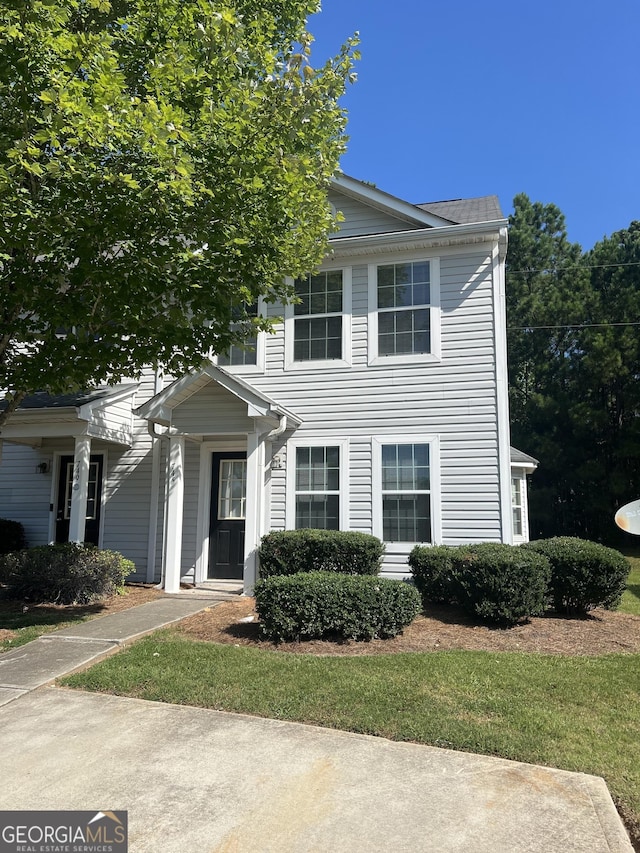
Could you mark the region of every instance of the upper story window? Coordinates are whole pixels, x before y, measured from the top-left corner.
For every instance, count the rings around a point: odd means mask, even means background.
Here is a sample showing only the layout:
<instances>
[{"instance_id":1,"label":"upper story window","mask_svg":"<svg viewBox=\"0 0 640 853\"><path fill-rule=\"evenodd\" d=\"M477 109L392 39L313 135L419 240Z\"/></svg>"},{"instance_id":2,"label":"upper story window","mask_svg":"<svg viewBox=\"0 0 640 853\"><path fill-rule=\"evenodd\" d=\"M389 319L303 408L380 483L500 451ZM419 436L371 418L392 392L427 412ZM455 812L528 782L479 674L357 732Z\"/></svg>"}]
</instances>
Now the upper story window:
<instances>
[{"instance_id":1,"label":"upper story window","mask_svg":"<svg viewBox=\"0 0 640 853\"><path fill-rule=\"evenodd\" d=\"M237 368L242 372L242 370L255 371L263 368L264 356L263 351L264 347L263 334L253 334L245 338L243 344L232 344L227 352L217 355L217 364L221 366ZM242 314L245 318L258 317L259 308L257 302L249 306L244 306L236 312L238 318L233 325L237 328L243 323Z\"/></svg>"},{"instance_id":2,"label":"upper story window","mask_svg":"<svg viewBox=\"0 0 640 853\"><path fill-rule=\"evenodd\" d=\"M439 266L438 259L409 260L370 266L369 271L370 306L369 311L369 360L371 364L398 363L439 359L440 344L439 335Z\"/></svg>"},{"instance_id":3,"label":"upper story window","mask_svg":"<svg viewBox=\"0 0 640 853\"><path fill-rule=\"evenodd\" d=\"M299 301L286 309L286 342L287 368L341 367L350 364L351 343L350 339L351 281L350 270L337 269L321 271L294 281L295 292Z\"/></svg>"}]
</instances>

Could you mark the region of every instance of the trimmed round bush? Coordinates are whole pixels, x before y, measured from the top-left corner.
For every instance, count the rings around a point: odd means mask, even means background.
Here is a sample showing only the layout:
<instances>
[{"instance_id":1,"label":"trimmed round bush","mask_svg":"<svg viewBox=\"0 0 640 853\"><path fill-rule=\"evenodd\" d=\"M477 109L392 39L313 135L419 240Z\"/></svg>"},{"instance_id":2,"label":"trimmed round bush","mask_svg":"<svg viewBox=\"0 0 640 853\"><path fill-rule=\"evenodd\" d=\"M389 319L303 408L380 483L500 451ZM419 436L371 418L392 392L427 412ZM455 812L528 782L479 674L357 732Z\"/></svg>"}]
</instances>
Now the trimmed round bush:
<instances>
[{"instance_id":1,"label":"trimmed round bush","mask_svg":"<svg viewBox=\"0 0 640 853\"><path fill-rule=\"evenodd\" d=\"M276 642L318 638L367 640L397 636L420 612L420 595L412 585L401 581L364 576L352 576L329 572L312 572L280 577L276 576L257 581L255 589L256 607L260 620L260 629L262 636Z\"/></svg>"},{"instance_id":2,"label":"trimmed round bush","mask_svg":"<svg viewBox=\"0 0 640 853\"><path fill-rule=\"evenodd\" d=\"M459 552L459 548L451 546L434 546L430 547L417 545L411 551L408 560L414 583L422 598L423 606L434 603L456 604L456 586L454 568L455 557Z\"/></svg>"},{"instance_id":3,"label":"trimmed round bush","mask_svg":"<svg viewBox=\"0 0 640 853\"><path fill-rule=\"evenodd\" d=\"M454 562L456 598L467 612L489 622L507 625L513 625L533 615L542 614L545 610L550 572L549 562L543 555L508 545L487 543L460 548Z\"/></svg>"},{"instance_id":4,"label":"trimmed round bush","mask_svg":"<svg viewBox=\"0 0 640 853\"><path fill-rule=\"evenodd\" d=\"M27 542L25 532L23 525L19 522L7 519L0 519L0 554L4 554L23 549L27 547Z\"/></svg>"},{"instance_id":5,"label":"trimmed round bush","mask_svg":"<svg viewBox=\"0 0 640 853\"><path fill-rule=\"evenodd\" d=\"M84 604L110 596L122 588L126 577L134 571L134 564L118 553L84 546L75 542L42 546L9 554L0 558L1 573L5 578L8 596L39 603L43 602L61 604Z\"/></svg>"},{"instance_id":6,"label":"trimmed round bush","mask_svg":"<svg viewBox=\"0 0 640 853\"><path fill-rule=\"evenodd\" d=\"M385 546L378 538L369 534L351 531L338 531L314 529L300 529L298 530L272 532L263 537L259 553L261 578L291 575L303 572L319 571L334 572L351 575L378 575Z\"/></svg>"},{"instance_id":7,"label":"trimmed round bush","mask_svg":"<svg viewBox=\"0 0 640 853\"><path fill-rule=\"evenodd\" d=\"M597 607L615 610L626 587L630 564L620 552L597 543L572 537L554 537L546 540L538 540L519 546L524 550L544 555L549 560L551 567L550 594L554 608L560 612L573 613L585 613Z\"/></svg>"}]
</instances>

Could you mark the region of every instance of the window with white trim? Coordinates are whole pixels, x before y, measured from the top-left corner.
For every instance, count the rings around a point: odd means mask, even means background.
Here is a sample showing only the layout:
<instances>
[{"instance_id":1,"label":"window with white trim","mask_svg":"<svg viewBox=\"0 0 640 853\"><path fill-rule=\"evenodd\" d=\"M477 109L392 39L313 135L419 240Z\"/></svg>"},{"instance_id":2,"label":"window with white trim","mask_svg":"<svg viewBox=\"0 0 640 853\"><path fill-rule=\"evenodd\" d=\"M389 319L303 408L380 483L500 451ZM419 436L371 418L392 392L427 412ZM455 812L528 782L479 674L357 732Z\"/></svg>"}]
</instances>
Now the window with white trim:
<instances>
[{"instance_id":1,"label":"window with white trim","mask_svg":"<svg viewBox=\"0 0 640 853\"><path fill-rule=\"evenodd\" d=\"M514 536L521 537L523 534L523 480L519 477L512 477L511 482L512 507L513 527L513 532Z\"/></svg>"},{"instance_id":2,"label":"window with white trim","mask_svg":"<svg viewBox=\"0 0 640 853\"><path fill-rule=\"evenodd\" d=\"M379 356L430 353L430 265L428 261L410 261L398 263L377 266L378 351Z\"/></svg>"},{"instance_id":3,"label":"window with white trim","mask_svg":"<svg viewBox=\"0 0 640 853\"><path fill-rule=\"evenodd\" d=\"M339 530L340 526L340 446L298 446L295 450L295 528L313 528Z\"/></svg>"},{"instance_id":4,"label":"window with white trim","mask_svg":"<svg viewBox=\"0 0 640 853\"><path fill-rule=\"evenodd\" d=\"M431 360L440 356L439 269L439 259L399 260L395 262L369 266L369 362L375 364L384 364Z\"/></svg>"},{"instance_id":5,"label":"window with white trim","mask_svg":"<svg viewBox=\"0 0 640 853\"><path fill-rule=\"evenodd\" d=\"M293 286L298 301L285 307L285 359L286 369L319 369L351 366L351 268L346 268L323 270L294 281Z\"/></svg>"},{"instance_id":6,"label":"window with white trim","mask_svg":"<svg viewBox=\"0 0 640 853\"><path fill-rule=\"evenodd\" d=\"M343 279L342 270L321 271L294 282L296 296L300 301L294 305L294 361L329 360L343 358L342 345Z\"/></svg>"},{"instance_id":7,"label":"window with white trim","mask_svg":"<svg viewBox=\"0 0 640 853\"><path fill-rule=\"evenodd\" d=\"M249 328L251 319L258 317L259 307L257 302L250 305L244 304L234 311L234 320L232 327L237 330L244 328L252 333L245 336L242 343L232 344L225 353L220 353L217 357L217 364L221 366L251 370L260 369L263 365L264 357L262 352L264 344L263 339L263 334Z\"/></svg>"},{"instance_id":8,"label":"window with white trim","mask_svg":"<svg viewBox=\"0 0 640 853\"><path fill-rule=\"evenodd\" d=\"M381 451L382 535L384 542L432 542L431 512L430 449L429 444L424 443L382 444Z\"/></svg>"}]
</instances>

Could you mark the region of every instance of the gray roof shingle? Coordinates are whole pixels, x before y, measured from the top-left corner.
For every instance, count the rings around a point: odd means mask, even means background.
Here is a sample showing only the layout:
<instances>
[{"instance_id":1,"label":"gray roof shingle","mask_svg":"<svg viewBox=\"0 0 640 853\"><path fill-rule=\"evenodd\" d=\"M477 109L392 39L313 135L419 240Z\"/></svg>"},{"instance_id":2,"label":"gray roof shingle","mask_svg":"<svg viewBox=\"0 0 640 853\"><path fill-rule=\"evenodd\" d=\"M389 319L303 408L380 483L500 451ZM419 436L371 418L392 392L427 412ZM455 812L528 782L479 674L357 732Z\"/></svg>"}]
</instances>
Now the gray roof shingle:
<instances>
[{"instance_id":1,"label":"gray roof shingle","mask_svg":"<svg viewBox=\"0 0 640 853\"><path fill-rule=\"evenodd\" d=\"M457 199L442 201L422 203L415 206L419 208L440 217L448 220L455 224L467 224L491 221L503 218L498 197L494 195L465 199Z\"/></svg>"}]
</instances>

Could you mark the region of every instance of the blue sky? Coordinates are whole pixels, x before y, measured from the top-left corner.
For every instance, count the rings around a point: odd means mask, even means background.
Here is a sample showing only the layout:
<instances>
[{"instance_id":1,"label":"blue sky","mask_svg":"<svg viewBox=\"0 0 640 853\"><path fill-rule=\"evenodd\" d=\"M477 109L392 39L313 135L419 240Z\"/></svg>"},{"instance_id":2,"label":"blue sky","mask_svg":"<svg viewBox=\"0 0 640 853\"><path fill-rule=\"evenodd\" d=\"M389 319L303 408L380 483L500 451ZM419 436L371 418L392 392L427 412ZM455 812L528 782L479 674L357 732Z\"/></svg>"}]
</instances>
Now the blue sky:
<instances>
[{"instance_id":1,"label":"blue sky","mask_svg":"<svg viewBox=\"0 0 640 853\"><path fill-rule=\"evenodd\" d=\"M349 113L349 149L342 162L343 171L413 203L497 193L506 216L517 192L526 192L532 200L555 203L566 216L569 238L587 248L640 216L640 0L538 0L534 3L466 0L323 0L323 12L310 18L309 29L317 39L313 49L316 63L337 51L340 44L356 30L360 31L362 60L357 64L358 82L350 88L343 102Z\"/></svg>"}]
</instances>

